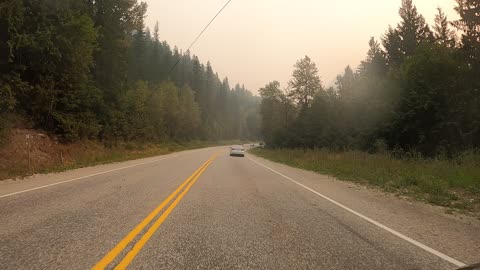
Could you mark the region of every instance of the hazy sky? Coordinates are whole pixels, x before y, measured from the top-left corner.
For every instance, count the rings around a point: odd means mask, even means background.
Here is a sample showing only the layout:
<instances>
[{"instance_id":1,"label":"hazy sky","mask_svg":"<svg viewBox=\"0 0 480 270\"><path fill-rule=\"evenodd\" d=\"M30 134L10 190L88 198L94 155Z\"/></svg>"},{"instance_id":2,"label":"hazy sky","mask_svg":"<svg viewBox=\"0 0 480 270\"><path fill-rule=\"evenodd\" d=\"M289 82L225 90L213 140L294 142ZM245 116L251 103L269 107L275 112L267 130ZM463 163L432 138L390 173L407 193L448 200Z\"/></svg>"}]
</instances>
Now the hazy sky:
<instances>
[{"instance_id":1,"label":"hazy sky","mask_svg":"<svg viewBox=\"0 0 480 270\"><path fill-rule=\"evenodd\" d=\"M246 87L256 93L258 89L273 80L279 80L284 87L290 78L294 63L305 55L309 55L317 64L322 81L327 85L333 84L337 74L341 73L346 65L356 66L365 58L370 37L380 38L389 25L395 25L399 22L398 9L402 0L345 0L341 1L327 0L233 0L191 49L192 54L196 54L203 63L210 61L214 69L221 77L228 76L232 88L236 82L244 83ZM152 30L156 20L159 22L160 38L184 51L208 22L224 4L227 0L146 0L149 6L146 23ZM413 0L419 11L424 15L428 23L432 25L437 6L443 8L451 20L456 18L453 0Z\"/></svg>"}]
</instances>

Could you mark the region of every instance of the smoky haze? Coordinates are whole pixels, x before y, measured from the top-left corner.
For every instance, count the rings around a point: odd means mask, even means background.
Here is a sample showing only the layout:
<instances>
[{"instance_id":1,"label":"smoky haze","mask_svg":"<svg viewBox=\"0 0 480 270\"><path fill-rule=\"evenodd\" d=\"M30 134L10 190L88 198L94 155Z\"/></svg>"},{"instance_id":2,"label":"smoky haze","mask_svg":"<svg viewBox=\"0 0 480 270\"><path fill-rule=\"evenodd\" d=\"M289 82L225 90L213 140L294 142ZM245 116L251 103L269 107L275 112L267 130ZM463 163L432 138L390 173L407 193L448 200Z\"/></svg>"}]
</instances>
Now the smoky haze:
<instances>
[{"instance_id":1,"label":"smoky haze","mask_svg":"<svg viewBox=\"0 0 480 270\"><path fill-rule=\"evenodd\" d=\"M209 60L221 77L228 76L232 83L240 82L255 93L268 82L277 79L285 86L291 76L294 62L308 54L317 65L323 84L330 85L334 83L336 75L342 72L346 65L350 65L354 68L363 60L368 49L368 41L370 37L380 38L389 25L395 26L400 20L398 12L401 0L380 1L376 0L357 1L279 0L233 0L193 47L190 51L205 62ZM201 30L224 4L226 0L191 1L193 0L161 1L147 0L148 6L146 24L151 30L157 21L159 22L160 38L184 51ZM429 24L433 24L436 8L440 6L451 20L457 19L453 0L419 0L414 3Z\"/></svg>"}]
</instances>

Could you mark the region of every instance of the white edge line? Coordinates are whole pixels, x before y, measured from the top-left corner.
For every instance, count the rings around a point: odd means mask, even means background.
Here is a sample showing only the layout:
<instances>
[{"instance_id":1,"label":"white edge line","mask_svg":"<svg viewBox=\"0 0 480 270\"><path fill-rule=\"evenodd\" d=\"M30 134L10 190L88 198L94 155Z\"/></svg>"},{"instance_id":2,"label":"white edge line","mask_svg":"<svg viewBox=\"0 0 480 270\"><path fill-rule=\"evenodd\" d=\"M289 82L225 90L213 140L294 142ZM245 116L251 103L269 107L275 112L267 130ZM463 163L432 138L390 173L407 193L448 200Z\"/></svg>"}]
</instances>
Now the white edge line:
<instances>
[{"instance_id":1,"label":"white edge line","mask_svg":"<svg viewBox=\"0 0 480 270\"><path fill-rule=\"evenodd\" d=\"M172 158L181 156L186 154L180 154L172 156L171 156L158 159L146 162L131 165L114 169L109 170L96 173L79 177L62 181L45 185L25 190L23 190L15 192L2 195L0 195L0 199L3 198L32 191L41 189L53 186L62 184L87 178L105 174L121 170L138 166L152 163Z\"/></svg>"},{"instance_id":2,"label":"white edge line","mask_svg":"<svg viewBox=\"0 0 480 270\"><path fill-rule=\"evenodd\" d=\"M416 246L438 257L459 267L466 266L466 264L438 251L423 244L409 237L386 226L358 212L330 198L306 186L283 174L255 160L248 157L248 159L261 166L283 177L304 188L332 203L357 216L383 229Z\"/></svg>"}]
</instances>

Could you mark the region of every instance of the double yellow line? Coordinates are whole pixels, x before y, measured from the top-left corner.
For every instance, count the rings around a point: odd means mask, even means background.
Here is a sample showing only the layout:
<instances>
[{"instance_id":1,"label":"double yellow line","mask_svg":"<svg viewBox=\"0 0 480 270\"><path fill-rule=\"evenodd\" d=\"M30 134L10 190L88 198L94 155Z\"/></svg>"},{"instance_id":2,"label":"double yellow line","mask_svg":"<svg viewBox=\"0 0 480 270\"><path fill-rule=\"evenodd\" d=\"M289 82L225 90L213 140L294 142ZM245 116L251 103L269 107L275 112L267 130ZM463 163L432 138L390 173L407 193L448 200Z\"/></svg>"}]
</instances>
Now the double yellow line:
<instances>
[{"instance_id":1,"label":"double yellow line","mask_svg":"<svg viewBox=\"0 0 480 270\"><path fill-rule=\"evenodd\" d=\"M215 154L201 166L189 177L172 193L155 209L124 238L106 255L91 269L97 270L104 269L125 249L125 248L168 204L179 193L180 193L170 205L160 216L140 239L135 244L131 250L127 254L115 268L117 270L125 269L132 261L139 252L159 227L169 215L186 194L192 186L212 162L216 158L216 154Z\"/></svg>"}]
</instances>

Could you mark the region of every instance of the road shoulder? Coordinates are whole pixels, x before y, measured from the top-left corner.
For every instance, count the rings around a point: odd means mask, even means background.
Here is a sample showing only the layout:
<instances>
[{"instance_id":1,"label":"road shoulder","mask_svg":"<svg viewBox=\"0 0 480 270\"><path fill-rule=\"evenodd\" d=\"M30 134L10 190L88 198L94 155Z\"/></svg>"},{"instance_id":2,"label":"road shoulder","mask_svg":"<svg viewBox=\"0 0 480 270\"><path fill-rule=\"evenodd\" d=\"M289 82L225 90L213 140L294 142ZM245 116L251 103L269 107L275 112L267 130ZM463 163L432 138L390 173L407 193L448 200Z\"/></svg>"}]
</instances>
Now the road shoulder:
<instances>
[{"instance_id":1,"label":"road shoulder","mask_svg":"<svg viewBox=\"0 0 480 270\"><path fill-rule=\"evenodd\" d=\"M468 263L474 263L480 260L478 253L480 249L480 223L478 219L460 214L453 215L447 214L443 208L401 198L377 189L371 188L348 182L336 180L335 178L273 162L259 157L251 157L255 160L269 167L330 198L405 235L452 257ZM325 203L331 203L325 200Z\"/></svg>"}]
</instances>

